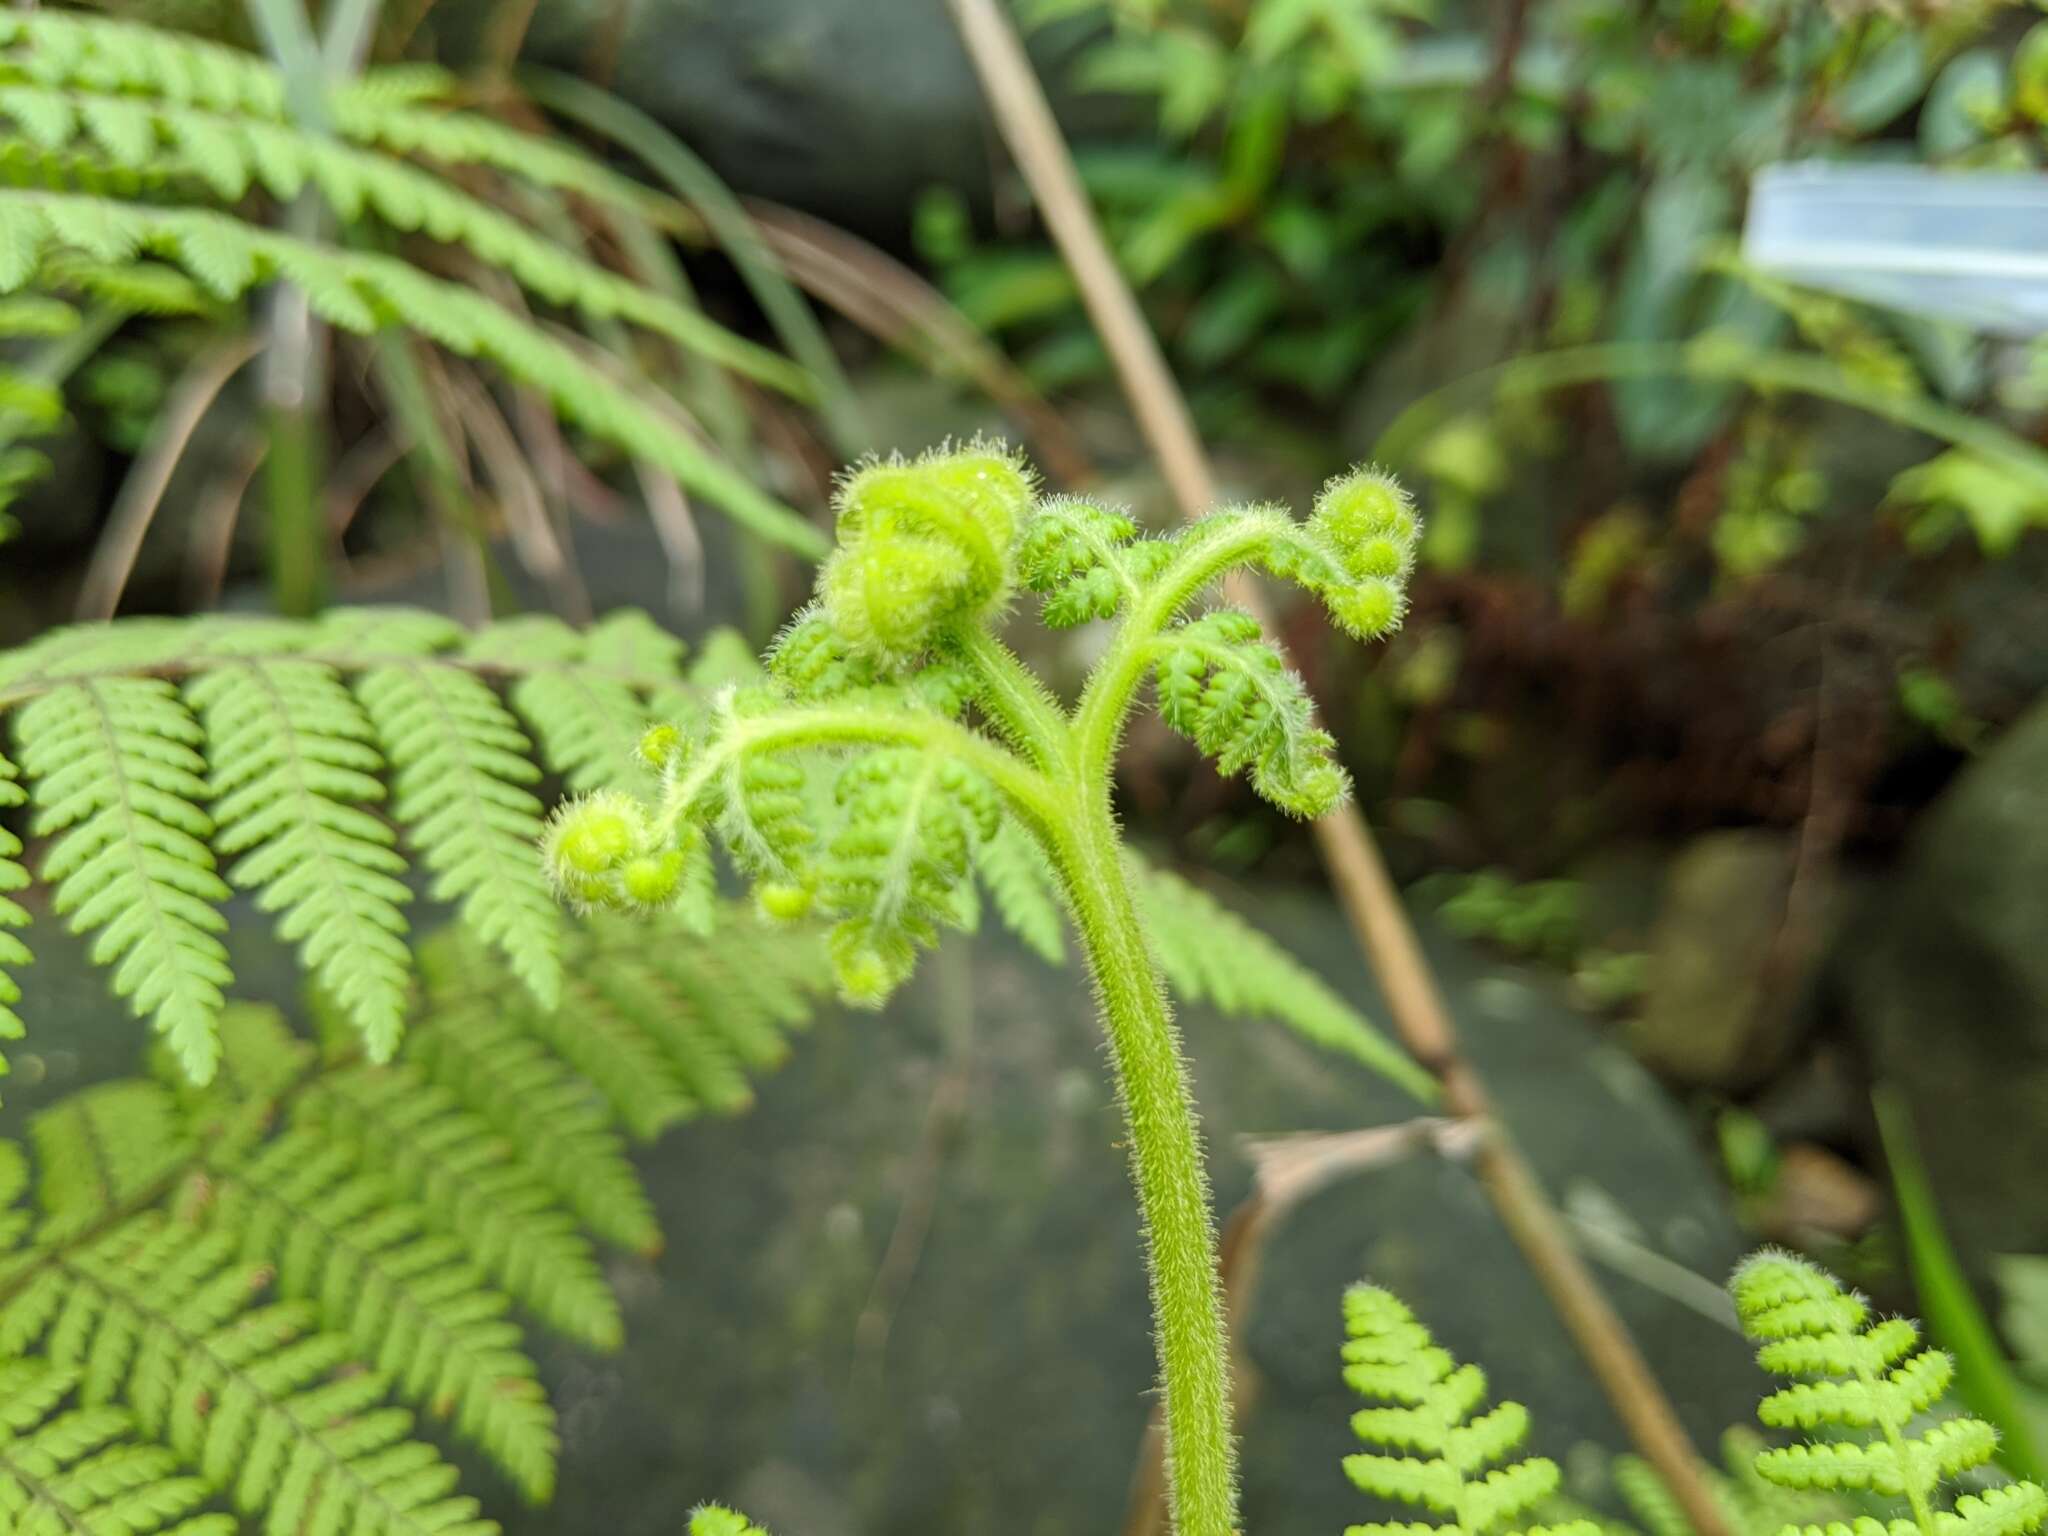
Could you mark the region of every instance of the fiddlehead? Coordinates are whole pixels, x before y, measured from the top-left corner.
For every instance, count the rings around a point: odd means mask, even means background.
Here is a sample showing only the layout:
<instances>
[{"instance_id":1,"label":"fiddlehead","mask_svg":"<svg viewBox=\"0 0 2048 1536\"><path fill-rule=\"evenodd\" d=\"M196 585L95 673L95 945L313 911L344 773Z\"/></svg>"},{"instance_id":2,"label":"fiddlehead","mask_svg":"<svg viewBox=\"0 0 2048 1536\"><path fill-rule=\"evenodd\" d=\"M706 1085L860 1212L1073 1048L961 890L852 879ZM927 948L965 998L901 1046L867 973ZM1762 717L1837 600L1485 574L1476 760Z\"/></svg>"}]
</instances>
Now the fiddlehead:
<instances>
[{"instance_id":1,"label":"fiddlehead","mask_svg":"<svg viewBox=\"0 0 2048 1536\"><path fill-rule=\"evenodd\" d=\"M1234 1451L1209 1199L1190 1091L1162 985L1158 946L1148 933L1109 803L1113 750L1140 684L1156 676L1162 715L1227 772L1245 771L1257 792L1297 815L1319 815L1344 794L1345 780L1299 680L1240 611L1188 614L1215 582L1237 568L1266 569L1315 593L1347 632L1376 637L1398 624L1418 523L1392 481L1365 470L1331 482L1305 525L1265 506L1224 511L1172 537L1141 537L1129 516L1070 498L1034 499L1031 473L1005 450L981 443L857 469L839 491L837 548L820 575L817 597L775 644L764 679L734 681L703 711L649 736L643 747L660 780L650 799L606 791L565 810L544 840L549 875L572 902L636 910L667 904L687 885L709 890L708 838L718 836L772 918L811 913L832 920L829 947L842 996L876 1006L909 977L920 949L974 920L976 874L991 882L999 909L1054 949L1058 910L1033 883L1050 871L1092 971L1128 1124L1132 1166L1145 1221L1164 1394L1172 1509L1182 1536L1227 1536L1236 1529ZM1048 622L1114 621L1109 644L1072 711L1062 708L991 630L1016 588L1042 593ZM1416 1079L1355 1038L1345 1049L1412 1086Z\"/></svg>"}]
</instances>

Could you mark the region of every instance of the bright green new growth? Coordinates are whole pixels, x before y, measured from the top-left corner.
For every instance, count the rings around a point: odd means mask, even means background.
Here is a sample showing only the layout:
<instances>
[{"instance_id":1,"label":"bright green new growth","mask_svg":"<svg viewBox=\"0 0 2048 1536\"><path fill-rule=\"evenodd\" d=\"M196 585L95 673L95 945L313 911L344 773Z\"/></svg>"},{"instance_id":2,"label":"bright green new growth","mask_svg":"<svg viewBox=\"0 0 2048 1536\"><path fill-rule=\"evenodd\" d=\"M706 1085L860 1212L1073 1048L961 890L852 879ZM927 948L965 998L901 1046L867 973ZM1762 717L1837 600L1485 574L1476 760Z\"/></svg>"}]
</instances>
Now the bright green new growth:
<instances>
[{"instance_id":1,"label":"bright green new growth","mask_svg":"<svg viewBox=\"0 0 2048 1536\"><path fill-rule=\"evenodd\" d=\"M401 256L308 240L263 227L248 202L260 192L281 205L313 189L344 223L424 236L515 282L534 306L573 312L592 324L622 320L758 381L802 397L811 383L798 366L728 332L659 292L618 275L461 188L446 170L479 166L522 185L529 203L572 191L629 218L646 207L646 195L574 150L447 106L454 82L437 71L400 66L336 88L327 103L333 137L292 122L282 73L260 58L141 25L67 13L11 12L0 18L0 294L35 285L85 288L128 312L162 308L168 279L178 303L237 300L276 278L299 284L315 312L338 329L363 335L402 326L455 353L484 359L548 398L561 416L673 477L763 536L815 557L823 552L818 530L677 430L669 416L529 314Z\"/></svg>"},{"instance_id":2,"label":"bright green new growth","mask_svg":"<svg viewBox=\"0 0 2048 1536\"><path fill-rule=\"evenodd\" d=\"M768 1536L767 1532L755 1525L740 1513L718 1505L706 1505L693 1512L689 1525L689 1536Z\"/></svg>"},{"instance_id":3,"label":"bright green new growth","mask_svg":"<svg viewBox=\"0 0 2048 1536\"><path fill-rule=\"evenodd\" d=\"M1353 1413L1352 1429L1362 1442L1381 1449L1347 1455L1344 1470L1361 1490L1450 1517L1436 1524L1375 1522L1348 1527L1347 1536L1490 1536L1598 1536L1599 1526L1588 1520L1522 1527L1515 1522L1556 1493L1560 1480L1556 1464L1539 1456L1506 1463L1505 1458L1528 1436L1529 1416L1521 1404L1506 1400L1482 1412L1488 1385L1479 1366L1458 1364L1398 1298L1382 1288L1357 1284L1345 1296L1344 1378L1356 1393L1376 1404Z\"/></svg>"},{"instance_id":4,"label":"bright green new growth","mask_svg":"<svg viewBox=\"0 0 2048 1536\"><path fill-rule=\"evenodd\" d=\"M1093 975L1129 1126L1133 1173L1145 1219L1164 1394L1170 1498L1180 1536L1228 1536L1237 1529L1234 1452L1209 1200L1191 1097L1160 974L1112 810L1112 760L1140 688L1153 681L1165 720L1278 807L1304 817L1329 811L1348 787L1299 683L1246 615L1197 605L1232 570L1260 568L1312 591L1347 633L1375 639L1398 625L1419 528L1412 506L1391 479L1363 469L1330 481L1305 524L1270 506L1226 509L1172 535L1143 537L1127 515L1075 498L1038 498L1030 470L1000 447L981 443L859 469L840 488L837 547L820 576L817 599L777 641L767 683L727 688L708 711L648 737L642 746L660 781L652 797L600 793L566 809L549 827L544 863L563 896L576 905L648 912L708 889L711 835L718 835L772 917L823 916L842 995L872 1007L902 985L943 930L973 923L975 872L993 869L999 904L1029 913L1030 862L1015 841L1020 832L1054 874ZM1058 703L990 629L1017 590L1041 593L1047 623L1111 622L1106 647L1075 703ZM1026 930L1047 944L1042 911Z\"/></svg>"},{"instance_id":5,"label":"bright green new growth","mask_svg":"<svg viewBox=\"0 0 2048 1536\"><path fill-rule=\"evenodd\" d=\"M1911 1518L1882 1521L1868 1517L1806 1529L1800 1536L2025 1536L2048 1522L2048 1493L2032 1482L2012 1482L1959 1497L1946 1509L1941 1484L1992 1461L1996 1434L1985 1422L1966 1416L1944 1418L1915 1432L1915 1420L1941 1405L1954 1371L1947 1354L1918 1348L1919 1328L1907 1318L1872 1320L1866 1305L1818 1267L1785 1253L1766 1251L1748 1260L1733 1276L1731 1289L1744 1332L1759 1343L1758 1362L1773 1374L1804 1379L1765 1398L1758 1416L1769 1427L1823 1432L1824 1437L1757 1454L1759 1475L1785 1488L1849 1491L1905 1500Z\"/></svg>"}]
</instances>

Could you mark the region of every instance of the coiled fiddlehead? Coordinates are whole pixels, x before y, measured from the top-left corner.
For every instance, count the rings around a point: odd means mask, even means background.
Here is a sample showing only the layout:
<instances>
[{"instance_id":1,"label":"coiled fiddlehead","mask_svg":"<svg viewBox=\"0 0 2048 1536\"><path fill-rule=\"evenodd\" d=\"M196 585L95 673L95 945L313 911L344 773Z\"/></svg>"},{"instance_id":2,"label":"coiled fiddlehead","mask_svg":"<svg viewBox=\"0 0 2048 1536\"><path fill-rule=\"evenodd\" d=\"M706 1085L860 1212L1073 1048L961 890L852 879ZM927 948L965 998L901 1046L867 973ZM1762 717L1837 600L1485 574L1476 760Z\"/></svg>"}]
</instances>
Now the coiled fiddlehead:
<instances>
[{"instance_id":1,"label":"coiled fiddlehead","mask_svg":"<svg viewBox=\"0 0 2048 1536\"><path fill-rule=\"evenodd\" d=\"M1816 1439L1757 1453L1756 1472L1774 1484L1791 1489L1848 1491L1904 1500L1912 1518L1883 1521L1870 1517L1818 1527L1786 1527L1787 1536L2024 1536L2048 1522L2048 1492L2030 1481L2013 1482L1960 1496L1946 1509L1941 1485L1992 1460L1997 1438L1991 1426L1970 1416L1947 1417L1915 1431L1915 1421L1941 1405L1954 1374L1948 1355L1919 1347L1919 1327L1908 1318L1871 1319L1867 1305L1822 1270L1789 1254L1766 1250L1738 1269L1730 1285L1742 1328L1759 1345L1758 1362L1771 1373L1800 1379L1763 1400L1758 1417L1768 1427L1820 1432Z\"/></svg>"},{"instance_id":2,"label":"coiled fiddlehead","mask_svg":"<svg viewBox=\"0 0 2048 1536\"><path fill-rule=\"evenodd\" d=\"M1246 772L1255 791L1293 815L1317 816L1340 801L1348 785L1299 681L1245 613L1195 611L1209 588L1234 569L1260 568L1311 591L1348 634L1375 639L1399 624L1419 529L1411 504L1391 479L1365 469L1331 481L1305 524L1270 506L1223 510L1171 536L1143 536L1128 514L1072 498L1038 498L1030 469L1000 445L979 443L860 467L839 488L836 549L820 574L816 602L797 617L770 652L768 681L731 685L697 716L654 731L641 746L657 785L647 797L609 790L566 808L549 829L543 853L555 885L576 904L644 911L687 900L709 912L711 835L722 841L770 917L826 916L839 989L850 1002L876 1007L911 975L919 951L972 920L974 870L1005 859L997 839L1024 835L1051 867L1094 974L1128 1120L1135 1181L1146 1220L1166 1408L1170 1493L1181 1536L1227 1536L1236 1529L1233 1448L1208 1196L1186 1075L1111 809L1112 757L1142 686L1154 680L1162 716L1227 773ZM1110 620L1109 640L1077 701L1057 702L991 630L1016 591L1040 593L1049 624Z\"/></svg>"}]
</instances>

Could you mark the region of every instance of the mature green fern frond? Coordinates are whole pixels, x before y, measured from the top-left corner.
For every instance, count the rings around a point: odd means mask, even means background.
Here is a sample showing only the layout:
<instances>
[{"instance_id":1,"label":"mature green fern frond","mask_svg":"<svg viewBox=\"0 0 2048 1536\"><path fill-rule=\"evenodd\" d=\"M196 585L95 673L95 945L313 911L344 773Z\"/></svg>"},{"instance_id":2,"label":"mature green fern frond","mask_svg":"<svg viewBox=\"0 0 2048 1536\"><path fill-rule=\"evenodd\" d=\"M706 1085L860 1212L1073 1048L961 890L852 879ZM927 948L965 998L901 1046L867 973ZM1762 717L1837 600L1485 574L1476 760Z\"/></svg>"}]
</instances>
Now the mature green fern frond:
<instances>
[{"instance_id":1,"label":"mature green fern frond","mask_svg":"<svg viewBox=\"0 0 2048 1536\"><path fill-rule=\"evenodd\" d=\"M211 1085L194 1086L167 1049L157 1053L162 1081L114 1081L63 1100L34 1119L39 1219L9 1209L0 1224L0 1360L75 1373L83 1402L116 1413L123 1446L155 1440L274 1536L344 1528L374 1536L487 1536L491 1528L422 1432L440 1424L480 1447L530 1499L552 1490L557 1452L554 1412L527 1347L518 1314L597 1348L617 1347L620 1317L592 1238L659 1248L651 1207L625 1155L620 1116L593 1069L618 1036L584 1029L576 988L602 988L620 1033L632 1031L667 1078L676 1114L741 1107L745 1075L775 1065L827 979L821 944L799 933L767 930L732 912L716 943L682 933L653 948L643 926L603 923L572 931L563 949L569 1003L549 1015L496 951L460 927L425 946L417 1006L394 1064L365 1064L356 1025L330 996L328 1049L294 1037L274 1011L235 1004L221 1015L222 1066ZM201 653L326 633L348 635L360 615L330 625L227 628L204 637ZM11 1207L28 1180L24 1159L0 1142L0 1208ZM168 623L150 638L160 648L194 638ZM106 654L82 637L71 659Z\"/></svg>"},{"instance_id":2,"label":"mature green fern frond","mask_svg":"<svg viewBox=\"0 0 2048 1536\"><path fill-rule=\"evenodd\" d=\"M1719 1507L1728 1530L1738 1536L1778 1536L1788 1528L1825 1527L1847 1520L1853 1512L1844 1500L1828 1494L1782 1488L1763 1479L1753 1463L1764 1442L1753 1430L1738 1427L1728 1430L1721 1441L1724 1468L1703 1468L1706 1486ZM1614 1488L1633 1521L1648 1536L1696 1536L1695 1527L1669 1488L1650 1463L1635 1455L1620 1455L1611 1464L1610 1473Z\"/></svg>"},{"instance_id":3,"label":"mature green fern frond","mask_svg":"<svg viewBox=\"0 0 2048 1536\"><path fill-rule=\"evenodd\" d=\"M210 1078L219 1056L215 1024L231 974L225 949L215 935L227 925L217 906L229 895L207 843L214 826L201 805L208 793L199 746L205 734L170 682L149 678L107 678L59 686L26 706L16 721L21 763L34 788L36 834L63 833L43 862L42 877L57 884L56 905L75 931L96 933L93 960L114 967L114 989L166 1036L192 1076Z\"/></svg>"},{"instance_id":4,"label":"mature green fern frond","mask_svg":"<svg viewBox=\"0 0 2048 1536\"><path fill-rule=\"evenodd\" d=\"M1309 968L1263 932L1190 883L1167 870L1134 859L1131 876L1148 921L1154 949L1174 993L1230 1014L1274 1019L1320 1047L1354 1059L1427 1102L1436 1098L1435 1079Z\"/></svg>"},{"instance_id":5,"label":"mature green fern frond","mask_svg":"<svg viewBox=\"0 0 2048 1536\"><path fill-rule=\"evenodd\" d=\"M670 475L764 537L814 556L826 543L814 527L673 428L667 417L541 327L471 289L437 278L394 256L342 249L251 226L231 216L202 209L163 207L66 192L0 190L0 294L17 291L35 279L49 257L70 250L101 263L125 265L146 254L173 263L222 299L236 299L258 284L282 277L298 285L319 317L344 331L367 335L398 323L461 355L484 357L514 379L543 393L564 418Z\"/></svg>"},{"instance_id":6,"label":"mature green fern frond","mask_svg":"<svg viewBox=\"0 0 2048 1536\"><path fill-rule=\"evenodd\" d=\"M188 175L231 204L258 186L283 203L315 187L343 221L354 224L370 216L392 228L461 247L486 266L506 273L542 301L578 311L587 319L618 319L639 325L744 376L802 398L809 392L808 375L787 359L736 336L669 298L599 267L433 174L356 146L316 135L287 122L261 122L182 105L152 103L132 97L29 85L0 85L0 117L46 153L81 149L103 155L116 170ZM217 291L239 288L230 275L246 262L240 247L223 241L205 255L220 266L207 284Z\"/></svg>"},{"instance_id":7,"label":"mature green fern frond","mask_svg":"<svg viewBox=\"0 0 2048 1536\"><path fill-rule=\"evenodd\" d=\"M97 91L113 97L141 98L282 125L291 121L288 91L281 72L265 59L212 42L140 24L72 12L15 12L0 19L0 79ZM330 88L327 108L338 136L353 144L375 145L397 154L418 154L446 166L482 165L546 187L573 192L632 209L646 205L646 191L556 139L522 133L490 119L444 106L457 89L453 77L430 67L405 65L376 69Z\"/></svg>"},{"instance_id":8,"label":"mature green fern frond","mask_svg":"<svg viewBox=\"0 0 2048 1536\"><path fill-rule=\"evenodd\" d=\"M230 1536L236 1524L230 1515L194 1513L209 1497L206 1482L182 1472L177 1457L164 1447L126 1443L132 1421L121 1410L105 1406L62 1408L77 1384L76 1374L34 1363L0 1365L0 1527L20 1536L103 1536Z\"/></svg>"},{"instance_id":9,"label":"mature green fern frond","mask_svg":"<svg viewBox=\"0 0 2048 1536\"><path fill-rule=\"evenodd\" d=\"M1351 1425L1359 1440L1383 1449L1346 1456L1344 1469L1361 1490L1450 1517L1436 1524L1376 1523L1350 1526L1346 1536L1413 1536L1430 1531L1475 1536L1520 1530L1527 1536L1599 1536L1599 1527L1587 1520L1521 1528L1516 1522L1557 1491L1560 1476L1554 1463L1538 1456L1508 1463L1506 1459L1528 1434L1528 1413L1519 1403L1505 1401L1481 1413L1487 1392L1486 1377L1476 1365L1458 1365L1398 1298L1378 1287L1358 1284L1345 1293L1344 1379L1361 1396L1376 1404L1354 1413Z\"/></svg>"},{"instance_id":10,"label":"mature green fern frond","mask_svg":"<svg viewBox=\"0 0 2048 1536\"><path fill-rule=\"evenodd\" d=\"M1872 1320L1866 1305L1820 1268L1788 1254L1768 1250L1747 1261L1732 1278L1731 1289L1744 1332L1759 1343L1758 1362L1774 1374L1804 1378L1764 1399L1758 1417L1770 1427L1826 1431L1831 1437L1758 1452L1755 1470L1774 1485L1801 1490L1843 1490L1904 1499L1912 1519L1893 1523L1927 1536L2032 1532L2048 1520L2048 1491L2021 1481L1957 1500L1952 1511L1941 1508L1941 1484L1992 1460L1997 1437L1989 1425L1968 1416L1941 1419L1915 1432L1914 1423L1941 1404L1954 1374L1947 1355L1919 1348L1919 1328L1907 1318Z\"/></svg>"},{"instance_id":11,"label":"mature green fern frond","mask_svg":"<svg viewBox=\"0 0 2048 1536\"><path fill-rule=\"evenodd\" d=\"M402 1028L410 966L402 908L411 898L400 877L407 867L386 824L366 808L384 798L375 728L334 667L304 660L254 657L210 670L192 682L187 697L206 725L218 849L241 857L228 870L232 883L259 891L258 905L280 914L281 936L298 943L306 966L350 1014L375 1060L389 1059Z\"/></svg>"},{"instance_id":12,"label":"mature green fern frond","mask_svg":"<svg viewBox=\"0 0 2048 1536\"><path fill-rule=\"evenodd\" d=\"M95 958L118 967L115 985L158 1019L197 1081L217 1063L214 1029L228 975L217 906L229 889L213 868L220 854L235 885L251 890L363 1037L372 1060L388 1059L397 1043L412 977L404 916L408 859L416 858L476 932L500 946L543 1000L559 990L563 923L533 857L542 806L529 787L542 775L520 715L541 739L543 763L574 778L580 765L627 760L649 719L690 704L679 644L643 616L618 614L585 634L514 620L473 635L442 617L405 610L338 610L306 623L241 617L132 621L55 631L0 659L0 714L10 718L20 766L0 758L0 811L32 793L38 832L63 834L43 858L42 876L57 883L56 907L99 936ZM17 837L0 828L0 1036L11 1031L25 909L8 898L25 883ZM388 786L402 844L378 814ZM574 731L618 745L569 746Z\"/></svg>"}]
</instances>

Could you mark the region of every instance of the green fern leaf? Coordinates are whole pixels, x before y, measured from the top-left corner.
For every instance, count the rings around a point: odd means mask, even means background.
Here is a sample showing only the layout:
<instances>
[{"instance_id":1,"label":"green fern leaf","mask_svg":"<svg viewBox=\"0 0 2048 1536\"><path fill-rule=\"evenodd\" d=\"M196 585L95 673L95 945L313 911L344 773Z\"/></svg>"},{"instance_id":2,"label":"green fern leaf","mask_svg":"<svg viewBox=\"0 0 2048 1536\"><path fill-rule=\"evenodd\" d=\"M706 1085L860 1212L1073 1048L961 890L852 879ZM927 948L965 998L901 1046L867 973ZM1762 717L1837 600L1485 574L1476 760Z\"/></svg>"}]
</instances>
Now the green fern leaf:
<instances>
[{"instance_id":1,"label":"green fern leaf","mask_svg":"<svg viewBox=\"0 0 2048 1536\"><path fill-rule=\"evenodd\" d=\"M1787 1254L1767 1250L1746 1262L1730 1281L1744 1333L1759 1343L1758 1363L1775 1374L1807 1378L1771 1394L1758 1408L1766 1425L1831 1432L1830 1437L1758 1452L1755 1471L1774 1485L1800 1490L1847 1490L1905 1499L1919 1536L1960 1536L1981 1521L2002 1531L2032 1532L2048 1517L2048 1499L2034 1483L2021 1483L1991 1502L1959 1500L1952 1511L1941 1509L1941 1485L1992 1460L1997 1436L1989 1425L1970 1417L1946 1417L1914 1434L1912 1425L1941 1403L1954 1374L1947 1356L1918 1349L1918 1328L1907 1319L1871 1320L1866 1305L1818 1267Z\"/></svg>"},{"instance_id":2,"label":"green fern leaf","mask_svg":"<svg viewBox=\"0 0 2048 1536\"><path fill-rule=\"evenodd\" d=\"M1137 526L1127 514L1074 498L1050 497L1038 502L1021 535L1017 555L1019 575L1029 589L1044 594L1043 619L1052 627L1069 627L1088 620L1112 618L1171 557L1170 541L1139 539Z\"/></svg>"},{"instance_id":3,"label":"green fern leaf","mask_svg":"<svg viewBox=\"0 0 2048 1536\"><path fill-rule=\"evenodd\" d=\"M1064 918L1057 896L1054 874L1042 850L1015 822L1006 819L993 837L976 846L975 869L1004 924L1049 965L1065 963Z\"/></svg>"},{"instance_id":4,"label":"green fern leaf","mask_svg":"<svg viewBox=\"0 0 2048 1536\"><path fill-rule=\"evenodd\" d=\"M132 1424L118 1408L90 1407L59 1411L76 1384L76 1374L29 1361L0 1365L0 1525L23 1536L56 1536L60 1533L117 1533L127 1536L232 1536L236 1523L227 1515L194 1513L210 1492L202 1479L182 1474L176 1456L162 1447L125 1443Z\"/></svg>"},{"instance_id":5,"label":"green fern leaf","mask_svg":"<svg viewBox=\"0 0 2048 1536\"><path fill-rule=\"evenodd\" d=\"M410 967L402 908L411 898L400 877L406 868L384 823L363 808L384 798L374 727L334 669L309 661L264 658L237 662L203 674L191 684L187 696L207 726L218 849L242 856L228 871L233 884L259 891L258 906L280 914L280 935L298 944L304 964L349 1013L375 1062L389 1060L401 1036Z\"/></svg>"},{"instance_id":6,"label":"green fern leaf","mask_svg":"<svg viewBox=\"0 0 2048 1536\"><path fill-rule=\"evenodd\" d=\"M1445 1524L1352 1526L1346 1536L1401 1530L1420 1536L1480 1536L1504 1530L1556 1493L1560 1479L1555 1464L1540 1456L1500 1465L1528 1434L1528 1414L1518 1403L1504 1402L1481 1414L1488 1384L1477 1366L1457 1364L1397 1297L1379 1288L1358 1284L1345 1294L1344 1378L1357 1394L1378 1404L1355 1412L1351 1426L1360 1440L1383 1449L1346 1456L1345 1471L1363 1491L1449 1516ZM1527 1528L1521 1536L1601 1536L1593 1521L1582 1520Z\"/></svg>"},{"instance_id":7,"label":"green fern leaf","mask_svg":"<svg viewBox=\"0 0 2048 1536\"><path fill-rule=\"evenodd\" d=\"M216 906L228 896L205 841L214 829L200 804L206 797L200 728L169 682L140 678L109 678L59 687L28 704L15 720L22 767L34 786L37 834L63 833L44 861L42 877L57 884L56 908L77 932L95 932L94 963L115 964L114 989L165 1035L196 1082L210 1079L220 1054L215 1026L230 973L225 950L214 935L226 926Z\"/></svg>"},{"instance_id":8,"label":"green fern leaf","mask_svg":"<svg viewBox=\"0 0 2048 1536\"><path fill-rule=\"evenodd\" d=\"M403 661L369 670L356 688L395 774L393 812L435 878L434 899L460 902L463 920L481 937L500 948L545 1008L561 997L560 928L550 891L532 851L541 836L540 803L525 787L538 779L528 741L496 695L479 678L443 667Z\"/></svg>"},{"instance_id":9,"label":"green fern leaf","mask_svg":"<svg viewBox=\"0 0 2048 1536\"><path fill-rule=\"evenodd\" d=\"M664 634L666 653L651 651L633 656L615 668L607 643L620 629L594 629L581 633L553 619L537 616L502 622L477 635L469 652L480 660L518 660L533 664L508 690L512 705L532 729L546 766L577 792L633 782L644 776L647 767L638 754L639 741L654 720L646 700L627 678L675 674L684 647Z\"/></svg>"},{"instance_id":10,"label":"green fern leaf","mask_svg":"<svg viewBox=\"0 0 2048 1536\"><path fill-rule=\"evenodd\" d=\"M1145 912L1158 960L1175 995L1233 1014L1275 1019L1321 1048L1351 1058L1426 1103L1435 1101L1438 1087L1430 1074L1338 995L1321 978L1257 928L1237 916L1194 885L1161 868L1133 860L1132 879Z\"/></svg>"}]
</instances>

